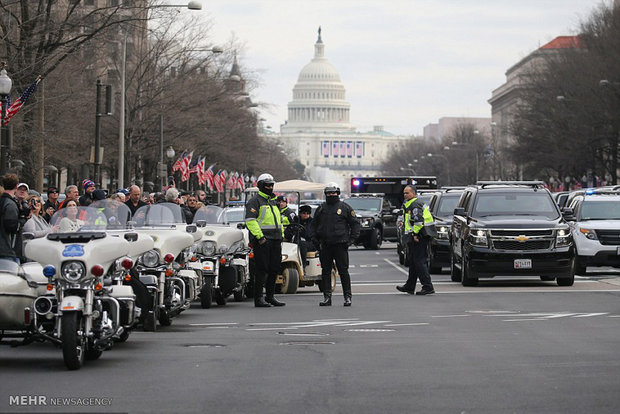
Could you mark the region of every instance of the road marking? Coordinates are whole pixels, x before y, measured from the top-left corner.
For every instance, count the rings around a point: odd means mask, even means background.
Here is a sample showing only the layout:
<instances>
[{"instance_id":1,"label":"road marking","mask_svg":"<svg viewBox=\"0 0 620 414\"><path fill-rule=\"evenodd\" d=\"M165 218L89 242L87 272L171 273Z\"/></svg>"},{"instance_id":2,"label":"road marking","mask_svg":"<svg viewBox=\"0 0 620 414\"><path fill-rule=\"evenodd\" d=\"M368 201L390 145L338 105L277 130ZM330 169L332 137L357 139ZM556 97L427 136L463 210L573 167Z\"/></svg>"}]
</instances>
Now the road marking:
<instances>
[{"instance_id":1,"label":"road marking","mask_svg":"<svg viewBox=\"0 0 620 414\"><path fill-rule=\"evenodd\" d=\"M391 322L389 321L365 321L363 322L355 322L342 324L336 325L339 326L355 326L372 324L385 323Z\"/></svg>"},{"instance_id":2,"label":"road marking","mask_svg":"<svg viewBox=\"0 0 620 414\"><path fill-rule=\"evenodd\" d=\"M408 271L406 271L398 265L389 259L385 258L383 260L395 268L400 272L406 275L408 275Z\"/></svg>"},{"instance_id":3,"label":"road marking","mask_svg":"<svg viewBox=\"0 0 620 414\"><path fill-rule=\"evenodd\" d=\"M549 319L539 318L525 318L523 319L516 319L502 320L505 322L513 322L530 321L544 321Z\"/></svg>"},{"instance_id":4,"label":"road marking","mask_svg":"<svg viewBox=\"0 0 620 414\"><path fill-rule=\"evenodd\" d=\"M238 325L238 323L234 322L229 323L225 322L221 322L219 323L215 322L213 323L200 323L188 324L191 326L211 326L234 325Z\"/></svg>"},{"instance_id":5,"label":"road marking","mask_svg":"<svg viewBox=\"0 0 620 414\"><path fill-rule=\"evenodd\" d=\"M387 324L383 326L389 327L408 326L416 326L429 325L429 323L400 323L396 324Z\"/></svg>"},{"instance_id":6,"label":"road marking","mask_svg":"<svg viewBox=\"0 0 620 414\"><path fill-rule=\"evenodd\" d=\"M609 313L605 312L603 313L591 313L574 316L576 318L584 318L588 317L597 316L607 315Z\"/></svg>"},{"instance_id":7,"label":"road marking","mask_svg":"<svg viewBox=\"0 0 620 414\"><path fill-rule=\"evenodd\" d=\"M472 315L462 314L455 315L457 314L453 315L433 315L430 317L437 318L442 318L459 317L468 317Z\"/></svg>"}]
</instances>

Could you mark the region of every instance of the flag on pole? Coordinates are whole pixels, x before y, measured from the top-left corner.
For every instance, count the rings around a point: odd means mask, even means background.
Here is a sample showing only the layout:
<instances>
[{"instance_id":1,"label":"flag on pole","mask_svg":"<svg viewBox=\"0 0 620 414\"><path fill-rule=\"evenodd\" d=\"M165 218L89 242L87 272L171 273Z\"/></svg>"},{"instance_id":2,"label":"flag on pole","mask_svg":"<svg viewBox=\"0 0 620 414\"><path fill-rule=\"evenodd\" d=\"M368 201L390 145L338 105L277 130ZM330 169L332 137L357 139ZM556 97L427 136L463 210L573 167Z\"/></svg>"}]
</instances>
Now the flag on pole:
<instances>
[{"instance_id":1,"label":"flag on pole","mask_svg":"<svg viewBox=\"0 0 620 414\"><path fill-rule=\"evenodd\" d=\"M3 121L3 125L7 125L12 117L15 115L28 100L31 95L35 92L37 86L41 80L41 76L38 76L35 80L22 94L17 100L12 103L13 104L8 105L9 101L7 99L7 108L5 117Z\"/></svg>"},{"instance_id":2,"label":"flag on pole","mask_svg":"<svg viewBox=\"0 0 620 414\"><path fill-rule=\"evenodd\" d=\"M206 181L208 188L209 186L210 191L213 191L215 187L214 180L214 173L213 168L216 164L212 164L205 172Z\"/></svg>"},{"instance_id":3,"label":"flag on pole","mask_svg":"<svg viewBox=\"0 0 620 414\"><path fill-rule=\"evenodd\" d=\"M187 153L188 152L184 151L183 152L173 165L172 167L172 171L174 172L183 170L183 161Z\"/></svg>"},{"instance_id":4,"label":"flag on pole","mask_svg":"<svg viewBox=\"0 0 620 414\"><path fill-rule=\"evenodd\" d=\"M189 168L192 159L193 153L193 151L185 155L183 161L182 172L182 176L181 180L184 182L188 180L190 176L190 166Z\"/></svg>"},{"instance_id":5,"label":"flag on pole","mask_svg":"<svg viewBox=\"0 0 620 414\"><path fill-rule=\"evenodd\" d=\"M218 193L222 193L224 190L224 182L221 174L221 170L219 170L214 176L214 185Z\"/></svg>"}]
</instances>

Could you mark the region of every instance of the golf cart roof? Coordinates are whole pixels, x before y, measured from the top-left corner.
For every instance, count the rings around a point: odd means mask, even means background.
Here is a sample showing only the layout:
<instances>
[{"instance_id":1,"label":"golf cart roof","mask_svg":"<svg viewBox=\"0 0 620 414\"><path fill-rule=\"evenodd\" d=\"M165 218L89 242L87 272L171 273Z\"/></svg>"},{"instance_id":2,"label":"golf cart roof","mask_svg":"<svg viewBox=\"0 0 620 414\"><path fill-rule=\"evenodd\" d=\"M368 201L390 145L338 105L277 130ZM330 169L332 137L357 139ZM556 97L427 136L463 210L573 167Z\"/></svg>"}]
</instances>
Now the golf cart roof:
<instances>
[{"instance_id":1,"label":"golf cart roof","mask_svg":"<svg viewBox=\"0 0 620 414\"><path fill-rule=\"evenodd\" d=\"M312 192L322 192L326 186L326 184L320 183L311 182L300 180L294 179L296 180L288 180L275 183L274 187L274 191L282 192L285 191ZM258 187L252 187L245 190L249 192L258 191Z\"/></svg>"}]
</instances>

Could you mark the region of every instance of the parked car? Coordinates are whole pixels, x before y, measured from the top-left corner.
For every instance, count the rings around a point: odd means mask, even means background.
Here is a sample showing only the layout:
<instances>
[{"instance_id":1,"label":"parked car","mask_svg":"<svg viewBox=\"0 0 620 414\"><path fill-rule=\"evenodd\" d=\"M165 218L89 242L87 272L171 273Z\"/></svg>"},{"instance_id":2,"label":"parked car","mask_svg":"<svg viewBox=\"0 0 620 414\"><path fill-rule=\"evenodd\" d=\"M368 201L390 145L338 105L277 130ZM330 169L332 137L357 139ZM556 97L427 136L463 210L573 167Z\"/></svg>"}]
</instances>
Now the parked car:
<instances>
[{"instance_id":1,"label":"parked car","mask_svg":"<svg viewBox=\"0 0 620 414\"><path fill-rule=\"evenodd\" d=\"M442 268L450 266L450 249L449 230L452 223L454 210L465 187L443 187L441 191L433 194L429 204L429 209L435 220L437 232L437 237L431 239L429 247L429 271L434 274L442 272Z\"/></svg>"},{"instance_id":2,"label":"parked car","mask_svg":"<svg viewBox=\"0 0 620 414\"><path fill-rule=\"evenodd\" d=\"M570 223L576 250L576 275L586 275L586 266L609 266L620 268L620 195L608 194L586 194L575 197L569 209L573 211L573 217L567 217Z\"/></svg>"}]
</instances>

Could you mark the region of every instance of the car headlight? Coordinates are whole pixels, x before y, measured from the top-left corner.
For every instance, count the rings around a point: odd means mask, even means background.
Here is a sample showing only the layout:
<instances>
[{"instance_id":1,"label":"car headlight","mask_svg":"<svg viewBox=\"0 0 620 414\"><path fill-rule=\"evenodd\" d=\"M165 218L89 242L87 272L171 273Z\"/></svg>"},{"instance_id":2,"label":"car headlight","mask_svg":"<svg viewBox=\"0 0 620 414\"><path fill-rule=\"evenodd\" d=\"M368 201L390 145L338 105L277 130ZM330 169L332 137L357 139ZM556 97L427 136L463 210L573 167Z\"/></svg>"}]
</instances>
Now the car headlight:
<instances>
[{"instance_id":1,"label":"car headlight","mask_svg":"<svg viewBox=\"0 0 620 414\"><path fill-rule=\"evenodd\" d=\"M212 241L206 241L204 242L203 242L201 247L202 251L202 254L206 256L212 256L215 254L216 250L216 242Z\"/></svg>"},{"instance_id":2,"label":"car headlight","mask_svg":"<svg viewBox=\"0 0 620 414\"><path fill-rule=\"evenodd\" d=\"M141 260L142 264L147 267L155 267L159 264L160 260L160 256L158 252L155 250L149 250L142 255Z\"/></svg>"},{"instance_id":3,"label":"car headlight","mask_svg":"<svg viewBox=\"0 0 620 414\"><path fill-rule=\"evenodd\" d=\"M580 228L580 232L587 238L591 240L598 240L595 230Z\"/></svg>"},{"instance_id":4,"label":"car headlight","mask_svg":"<svg viewBox=\"0 0 620 414\"><path fill-rule=\"evenodd\" d=\"M570 229L568 228L561 228L557 230L556 235L556 247L563 247L570 246L572 241Z\"/></svg>"},{"instance_id":5,"label":"car headlight","mask_svg":"<svg viewBox=\"0 0 620 414\"><path fill-rule=\"evenodd\" d=\"M361 227L371 227L373 223L373 218L362 218L361 223Z\"/></svg>"},{"instance_id":6,"label":"car headlight","mask_svg":"<svg viewBox=\"0 0 620 414\"><path fill-rule=\"evenodd\" d=\"M437 239L448 239L448 227L446 226L438 226L437 229Z\"/></svg>"},{"instance_id":7,"label":"car headlight","mask_svg":"<svg viewBox=\"0 0 620 414\"><path fill-rule=\"evenodd\" d=\"M61 268L61 275L66 281L71 282L77 282L81 280L86 274L86 270L85 266L82 262L74 261L70 261L64 263Z\"/></svg>"},{"instance_id":8,"label":"car headlight","mask_svg":"<svg viewBox=\"0 0 620 414\"><path fill-rule=\"evenodd\" d=\"M488 247L487 231L483 230L474 230L476 229L472 230L470 234L470 238L472 245L484 247Z\"/></svg>"}]
</instances>

